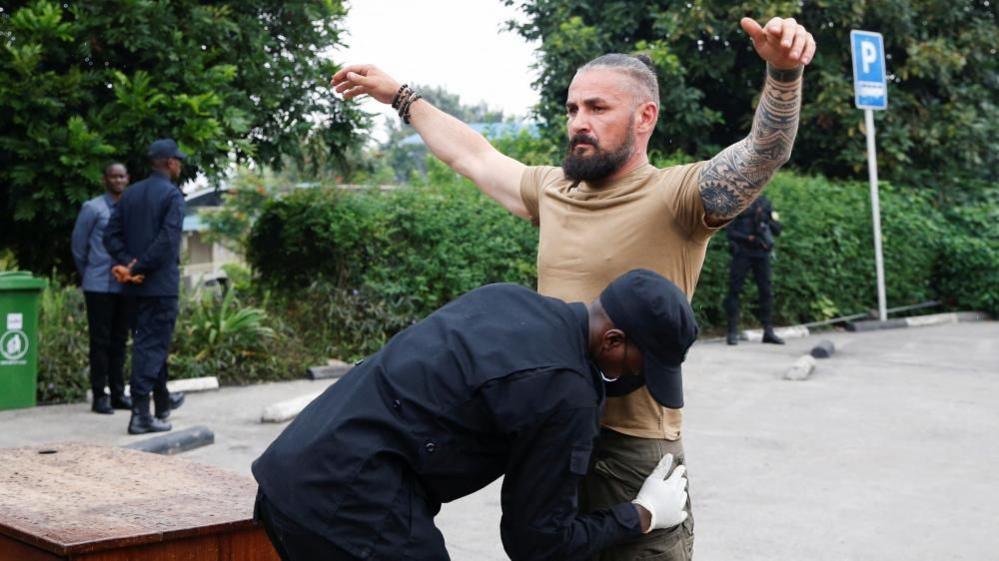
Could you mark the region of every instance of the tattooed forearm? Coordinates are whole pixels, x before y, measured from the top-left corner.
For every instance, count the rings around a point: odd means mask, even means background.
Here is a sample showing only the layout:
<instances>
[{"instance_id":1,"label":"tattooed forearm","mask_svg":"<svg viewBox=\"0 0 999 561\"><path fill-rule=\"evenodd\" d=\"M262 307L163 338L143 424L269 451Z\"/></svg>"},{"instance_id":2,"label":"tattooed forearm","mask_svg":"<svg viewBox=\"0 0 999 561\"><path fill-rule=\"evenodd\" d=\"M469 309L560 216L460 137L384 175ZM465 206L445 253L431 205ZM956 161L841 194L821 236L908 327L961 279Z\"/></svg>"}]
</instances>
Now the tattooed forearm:
<instances>
[{"instance_id":1,"label":"tattooed forearm","mask_svg":"<svg viewBox=\"0 0 999 561\"><path fill-rule=\"evenodd\" d=\"M699 186L708 225L720 224L736 216L752 202L779 167L789 159L798 126L801 98L802 69L788 70L778 70L768 66L766 81L749 136L727 148L710 160L701 171Z\"/></svg>"}]
</instances>

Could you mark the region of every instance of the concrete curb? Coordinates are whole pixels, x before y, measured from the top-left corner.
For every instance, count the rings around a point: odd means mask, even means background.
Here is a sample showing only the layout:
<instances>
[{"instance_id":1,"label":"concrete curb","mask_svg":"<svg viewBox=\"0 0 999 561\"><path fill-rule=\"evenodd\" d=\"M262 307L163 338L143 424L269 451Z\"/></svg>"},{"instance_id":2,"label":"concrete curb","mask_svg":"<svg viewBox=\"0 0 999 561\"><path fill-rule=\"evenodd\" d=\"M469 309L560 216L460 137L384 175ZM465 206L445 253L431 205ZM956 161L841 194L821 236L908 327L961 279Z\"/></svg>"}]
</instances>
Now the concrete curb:
<instances>
[{"instance_id":1,"label":"concrete curb","mask_svg":"<svg viewBox=\"0 0 999 561\"><path fill-rule=\"evenodd\" d=\"M812 348L809 354L815 358L829 358L835 353L835 346L832 341L826 340L822 340Z\"/></svg>"},{"instance_id":2,"label":"concrete curb","mask_svg":"<svg viewBox=\"0 0 999 561\"><path fill-rule=\"evenodd\" d=\"M214 376L207 376L209 377L191 378L172 380L167 382L167 387L170 392L186 392L184 393L218 390L220 387L218 378Z\"/></svg>"},{"instance_id":3,"label":"concrete curb","mask_svg":"<svg viewBox=\"0 0 999 561\"><path fill-rule=\"evenodd\" d=\"M975 321L987 321L990 317L983 312L972 311L968 312L957 312L943 313L892 319L884 321L874 320L847 322L846 327L849 332L861 332L910 327L919 327L950 324Z\"/></svg>"},{"instance_id":4,"label":"concrete curb","mask_svg":"<svg viewBox=\"0 0 999 561\"><path fill-rule=\"evenodd\" d=\"M314 366L307 369L307 378L312 380L325 379L333 379L342 377L350 371L354 366L350 364L336 364L338 365L318 366Z\"/></svg>"},{"instance_id":5,"label":"concrete curb","mask_svg":"<svg viewBox=\"0 0 999 561\"><path fill-rule=\"evenodd\" d=\"M279 423L291 420L295 417L310 403L323 392L315 392L309 394L290 399L273 404L264 408L261 415L261 423Z\"/></svg>"},{"instance_id":6,"label":"concrete curb","mask_svg":"<svg viewBox=\"0 0 999 561\"><path fill-rule=\"evenodd\" d=\"M173 393L177 392L194 393L204 391L211 391L220 389L218 378L214 376L171 380L167 382L168 391ZM92 390L87 389L86 400L89 402L93 400ZM125 395L130 396L130 385L126 384L124 391ZM109 393L109 388L105 387L105 391Z\"/></svg>"},{"instance_id":7,"label":"concrete curb","mask_svg":"<svg viewBox=\"0 0 999 561\"><path fill-rule=\"evenodd\" d=\"M803 355L784 373L784 379L794 381L803 381L807 379L814 370L816 365L815 359L810 355Z\"/></svg>"},{"instance_id":8,"label":"concrete curb","mask_svg":"<svg viewBox=\"0 0 999 561\"><path fill-rule=\"evenodd\" d=\"M199 425L187 429L165 433L154 437L127 445L125 448L163 455L172 455L215 443L214 442L214 432L207 427Z\"/></svg>"},{"instance_id":9,"label":"concrete curb","mask_svg":"<svg viewBox=\"0 0 999 561\"><path fill-rule=\"evenodd\" d=\"M775 334L780 337L785 339L790 338L801 338L808 337L810 333L809 329L803 325L797 325L793 326L781 327L774 329ZM751 342L762 342L763 330L746 330L742 332L742 339Z\"/></svg>"}]
</instances>

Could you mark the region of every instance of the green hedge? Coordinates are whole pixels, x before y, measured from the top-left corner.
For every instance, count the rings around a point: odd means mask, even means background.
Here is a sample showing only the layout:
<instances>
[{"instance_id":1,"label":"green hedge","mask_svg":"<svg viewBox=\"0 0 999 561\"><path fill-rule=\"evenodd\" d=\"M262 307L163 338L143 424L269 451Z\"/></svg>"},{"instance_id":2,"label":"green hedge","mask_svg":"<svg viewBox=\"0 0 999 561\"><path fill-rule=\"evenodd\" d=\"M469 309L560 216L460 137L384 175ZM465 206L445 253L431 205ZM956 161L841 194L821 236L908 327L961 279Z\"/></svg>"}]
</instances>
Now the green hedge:
<instances>
[{"instance_id":1,"label":"green hedge","mask_svg":"<svg viewBox=\"0 0 999 561\"><path fill-rule=\"evenodd\" d=\"M249 237L249 257L259 280L275 292L275 300L293 324L312 333L309 347L318 345L328 354L353 359L378 349L391 335L465 291L485 283L505 281L534 286L537 230L510 214L440 164L433 163L426 183L387 192L302 191L268 203ZM782 324L819 320L875 309L877 303L869 192L866 182L837 182L782 171L766 189L785 227L774 256L775 317ZM952 306L997 312L996 273L999 268L999 224L992 204L941 212L926 192L883 183L881 190L882 224L888 304L895 307L938 298ZM727 287L729 252L723 231L712 240L693 304L703 328L710 331L724 326L723 300ZM748 281L743 294L744 318L752 318L756 287Z\"/></svg>"}]
</instances>

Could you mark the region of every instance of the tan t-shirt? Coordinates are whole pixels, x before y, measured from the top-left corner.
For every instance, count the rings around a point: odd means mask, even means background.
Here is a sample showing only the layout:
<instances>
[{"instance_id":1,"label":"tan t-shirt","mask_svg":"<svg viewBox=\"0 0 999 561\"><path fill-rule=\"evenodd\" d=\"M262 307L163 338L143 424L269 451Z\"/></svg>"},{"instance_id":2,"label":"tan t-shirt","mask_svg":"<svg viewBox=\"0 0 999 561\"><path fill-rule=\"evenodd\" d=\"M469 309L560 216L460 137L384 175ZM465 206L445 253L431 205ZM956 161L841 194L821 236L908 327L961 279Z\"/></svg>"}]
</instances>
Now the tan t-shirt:
<instances>
[{"instance_id":1,"label":"tan t-shirt","mask_svg":"<svg viewBox=\"0 0 999 561\"><path fill-rule=\"evenodd\" d=\"M708 240L716 230L706 225L697 180L703 162L661 169L647 164L612 184L596 189L583 182L574 186L559 167L528 167L521 178L521 195L534 223L541 229L537 260L539 293L572 302L591 302L616 277L634 268L651 269L671 280L691 299L704 261ZM608 399L602 424L616 431L638 437L677 440L680 435L682 411L660 407L644 387L626 396Z\"/></svg>"}]
</instances>

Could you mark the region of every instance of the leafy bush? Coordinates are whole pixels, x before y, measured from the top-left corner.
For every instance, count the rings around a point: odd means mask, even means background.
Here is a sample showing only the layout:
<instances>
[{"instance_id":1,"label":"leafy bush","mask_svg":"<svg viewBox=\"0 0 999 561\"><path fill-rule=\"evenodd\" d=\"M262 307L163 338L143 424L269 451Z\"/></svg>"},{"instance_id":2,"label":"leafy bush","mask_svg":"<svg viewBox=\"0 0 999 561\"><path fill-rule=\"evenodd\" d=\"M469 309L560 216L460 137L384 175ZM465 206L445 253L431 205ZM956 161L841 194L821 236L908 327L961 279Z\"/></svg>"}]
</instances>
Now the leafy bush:
<instances>
[{"instance_id":1,"label":"leafy bush","mask_svg":"<svg viewBox=\"0 0 999 561\"><path fill-rule=\"evenodd\" d=\"M241 384L262 381L300 378L307 367L319 363L323 354L308 351L294 330L277 318L237 297L235 290L229 290L223 295L207 291L197 296L186 291L181 294L180 309L169 358L171 379L218 375L221 384ZM40 344L37 398L40 403L63 403L83 400L89 387L87 322L84 299L79 289L52 281L42 295L40 315ZM130 371L130 360L125 367L126 382Z\"/></svg>"},{"instance_id":2,"label":"leafy bush","mask_svg":"<svg viewBox=\"0 0 999 561\"><path fill-rule=\"evenodd\" d=\"M273 290L289 321L316 335L305 335L309 348L344 358L357 358L378 349L391 335L465 291L488 282L504 281L535 285L536 232L524 221L513 217L438 162L430 164L427 183L388 192L351 193L323 190L301 192L268 204L250 235L250 259L260 280ZM808 322L875 309L877 297L869 192L866 182L843 182L782 171L766 189L785 227L774 255L775 319L782 324ZM944 213L935 207L927 192L883 183L880 192L888 306L901 306L938 298L963 307L994 310L996 305L997 236L994 204ZM724 327L723 301L728 285L729 250L723 231L712 240L693 303L703 329ZM744 318L751 321L756 299L756 285L747 281L743 294ZM675 155L661 158L664 162L680 159Z\"/></svg>"},{"instance_id":3,"label":"leafy bush","mask_svg":"<svg viewBox=\"0 0 999 561\"><path fill-rule=\"evenodd\" d=\"M60 285L57 279L53 279L41 295L39 318L39 339L37 397L38 403L66 403L83 399L90 386L87 371L89 346L87 330L87 319L83 294L77 288Z\"/></svg>"},{"instance_id":4,"label":"leafy bush","mask_svg":"<svg viewBox=\"0 0 999 561\"><path fill-rule=\"evenodd\" d=\"M973 309L986 311L999 316L999 188L995 188L987 195L986 199L961 208L950 209L947 213L949 219L945 236L942 241L936 277L938 291L951 305L961 309Z\"/></svg>"}]
</instances>

